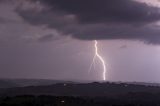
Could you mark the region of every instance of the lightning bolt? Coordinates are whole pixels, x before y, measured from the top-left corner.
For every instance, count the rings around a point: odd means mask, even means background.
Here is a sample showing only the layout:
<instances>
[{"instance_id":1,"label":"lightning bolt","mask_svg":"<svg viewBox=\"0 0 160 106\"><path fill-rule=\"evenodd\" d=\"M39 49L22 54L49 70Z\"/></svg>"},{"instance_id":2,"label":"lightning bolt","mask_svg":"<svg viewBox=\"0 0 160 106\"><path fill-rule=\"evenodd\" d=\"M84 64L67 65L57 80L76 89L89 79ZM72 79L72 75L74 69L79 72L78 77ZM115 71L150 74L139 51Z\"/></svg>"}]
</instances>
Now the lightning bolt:
<instances>
[{"instance_id":1,"label":"lightning bolt","mask_svg":"<svg viewBox=\"0 0 160 106\"><path fill-rule=\"evenodd\" d=\"M106 78L106 65L104 60L102 56L99 54L98 49L98 44L97 40L94 41L95 45L94 43L95 50L95 54L93 58L93 60L91 64L89 70L89 74L91 70L93 65L95 62L96 57L101 61L103 68L103 79L105 82Z\"/></svg>"}]
</instances>

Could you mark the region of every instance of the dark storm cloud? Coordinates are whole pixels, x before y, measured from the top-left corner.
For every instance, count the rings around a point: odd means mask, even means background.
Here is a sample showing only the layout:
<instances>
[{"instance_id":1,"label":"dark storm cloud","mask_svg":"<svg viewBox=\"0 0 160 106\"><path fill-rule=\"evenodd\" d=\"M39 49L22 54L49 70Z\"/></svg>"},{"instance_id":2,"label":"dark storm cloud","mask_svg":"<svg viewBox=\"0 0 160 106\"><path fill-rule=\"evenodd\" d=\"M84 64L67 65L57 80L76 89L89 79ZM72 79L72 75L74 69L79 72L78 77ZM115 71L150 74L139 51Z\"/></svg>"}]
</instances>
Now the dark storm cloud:
<instances>
[{"instance_id":1,"label":"dark storm cloud","mask_svg":"<svg viewBox=\"0 0 160 106\"><path fill-rule=\"evenodd\" d=\"M40 0L43 5L46 8L40 11L36 11L35 9L25 10L18 9L16 10L19 14L21 16L28 22L33 25L46 25L50 28L56 29L57 30L63 33L63 35L70 35L75 38L86 40L103 39L123 39L140 40L145 41L148 43L160 43L159 36L160 32L158 28L154 28L150 24L157 22L160 18L160 9L156 7L152 7L144 3L140 3L132 0Z\"/></svg>"},{"instance_id":2,"label":"dark storm cloud","mask_svg":"<svg viewBox=\"0 0 160 106\"><path fill-rule=\"evenodd\" d=\"M68 13L77 15L78 18L80 22L85 23L96 23L103 22L101 23L107 22L111 22L115 23L119 22L126 23L146 23L156 21L160 19L160 15L158 12L159 9L154 7L150 7L146 4L142 3L139 3L135 1L129 0L41 0L51 6L53 6L53 10L56 6L64 11L68 12Z\"/></svg>"}]
</instances>

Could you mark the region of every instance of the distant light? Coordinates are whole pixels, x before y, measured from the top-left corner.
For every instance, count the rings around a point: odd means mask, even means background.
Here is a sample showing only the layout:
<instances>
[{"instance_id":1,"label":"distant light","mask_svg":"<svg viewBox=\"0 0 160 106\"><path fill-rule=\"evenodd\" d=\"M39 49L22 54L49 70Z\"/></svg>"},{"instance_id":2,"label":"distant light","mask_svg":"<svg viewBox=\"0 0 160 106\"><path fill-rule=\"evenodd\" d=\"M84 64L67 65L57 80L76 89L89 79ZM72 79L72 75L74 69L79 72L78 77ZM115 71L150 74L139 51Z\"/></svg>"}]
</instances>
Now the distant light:
<instances>
[{"instance_id":1,"label":"distant light","mask_svg":"<svg viewBox=\"0 0 160 106\"><path fill-rule=\"evenodd\" d=\"M64 99L63 101L62 99L61 103L65 103Z\"/></svg>"},{"instance_id":2,"label":"distant light","mask_svg":"<svg viewBox=\"0 0 160 106\"><path fill-rule=\"evenodd\" d=\"M128 87L128 85L125 85L125 87Z\"/></svg>"},{"instance_id":3,"label":"distant light","mask_svg":"<svg viewBox=\"0 0 160 106\"><path fill-rule=\"evenodd\" d=\"M64 86L67 86L67 84L64 84Z\"/></svg>"}]
</instances>

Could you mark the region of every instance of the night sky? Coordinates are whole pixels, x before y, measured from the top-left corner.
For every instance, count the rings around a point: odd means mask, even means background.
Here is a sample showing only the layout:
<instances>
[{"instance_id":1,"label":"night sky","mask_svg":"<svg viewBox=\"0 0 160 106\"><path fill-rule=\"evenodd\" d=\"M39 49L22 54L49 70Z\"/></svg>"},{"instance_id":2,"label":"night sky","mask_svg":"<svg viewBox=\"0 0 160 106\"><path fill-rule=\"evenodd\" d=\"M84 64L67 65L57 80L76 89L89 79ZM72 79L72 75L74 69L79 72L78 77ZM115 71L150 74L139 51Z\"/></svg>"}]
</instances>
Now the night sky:
<instances>
[{"instance_id":1,"label":"night sky","mask_svg":"<svg viewBox=\"0 0 160 106\"><path fill-rule=\"evenodd\" d=\"M151 82L160 82L160 15L160 2L157 0L0 0L0 78L32 78L66 80L92 80L101 81L103 72L102 65L97 58L95 62L95 70L94 67L88 75L88 71L94 55L94 40L98 40L98 47L100 55L102 56L106 63L107 70L106 77L107 81L128 81Z\"/></svg>"}]
</instances>

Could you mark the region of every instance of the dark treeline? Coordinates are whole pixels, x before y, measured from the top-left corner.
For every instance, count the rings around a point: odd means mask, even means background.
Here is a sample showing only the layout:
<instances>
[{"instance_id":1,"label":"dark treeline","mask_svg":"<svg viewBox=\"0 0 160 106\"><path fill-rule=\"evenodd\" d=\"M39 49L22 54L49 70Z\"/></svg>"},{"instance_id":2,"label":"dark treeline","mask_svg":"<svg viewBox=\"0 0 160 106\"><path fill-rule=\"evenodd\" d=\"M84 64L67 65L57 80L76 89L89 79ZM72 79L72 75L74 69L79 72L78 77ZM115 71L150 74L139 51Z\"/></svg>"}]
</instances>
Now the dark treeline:
<instances>
[{"instance_id":1,"label":"dark treeline","mask_svg":"<svg viewBox=\"0 0 160 106\"><path fill-rule=\"evenodd\" d=\"M101 83L77 84L67 83L63 84L56 84L44 86L37 86L21 87L2 89L0 89L0 106L160 106L160 87L158 86L141 85L131 84L119 83L121 84L111 83Z\"/></svg>"},{"instance_id":2,"label":"dark treeline","mask_svg":"<svg viewBox=\"0 0 160 106\"><path fill-rule=\"evenodd\" d=\"M160 95L154 95L146 93L128 93L127 95L120 97L111 98L105 97L70 97L64 96L66 97L50 96L38 96L26 95L22 96L6 97L1 97L0 100L0 106L160 106Z\"/></svg>"},{"instance_id":3,"label":"dark treeline","mask_svg":"<svg viewBox=\"0 0 160 106\"><path fill-rule=\"evenodd\" d=\"M79 83L81 84L73 83L59 83L51 85L41 86L34 86L20 87L8 88L0 89L0 96L9 96L26 95L37 95L35 96L42 95L60 96L89 96L94 97L96 96L119 97L119 95L126 95L127 93L134 92L145 92L153 94L160 94L160 87L158 86L151 86L131 84L119 83L118 84L114 83L98 83L94 82L96 83Z\"/></svg>"}]
</instances>

